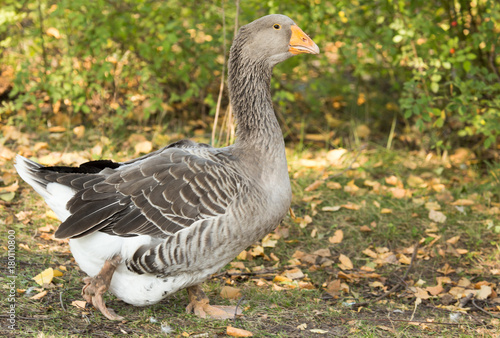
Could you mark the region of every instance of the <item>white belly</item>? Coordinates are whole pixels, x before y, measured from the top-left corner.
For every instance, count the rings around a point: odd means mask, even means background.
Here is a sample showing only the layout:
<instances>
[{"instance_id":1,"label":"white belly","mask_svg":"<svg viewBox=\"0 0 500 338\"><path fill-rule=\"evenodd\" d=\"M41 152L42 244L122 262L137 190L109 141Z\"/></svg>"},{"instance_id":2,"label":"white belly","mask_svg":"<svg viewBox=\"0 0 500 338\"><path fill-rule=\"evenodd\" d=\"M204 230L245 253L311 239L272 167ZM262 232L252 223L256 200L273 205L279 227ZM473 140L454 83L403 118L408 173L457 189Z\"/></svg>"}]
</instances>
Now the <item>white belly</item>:
<instances>
[{"instance_id":1,"label":"white belly","mask_svg":"<svg viewBox=\"0 0 500 338\"><path fill-rule=\"evenodd\" d=\"M212 274L216 272L217 268L195 273L183 273L175 276L157 277L152 274L137 274L128 270L124 261L117 268L113 275L110 286L109 291L125 302L137 306L144 306L156 303L168 296L184 288L201 283ZM124 257L131 257L138 248L151 242L150 236L122 237L109 235L101 232L96 232L83 238L71 239L69 242L71 251L80 268L91 277L97 275L103 266L105 261L118 254Z\"/></svg>"}]
</instances>

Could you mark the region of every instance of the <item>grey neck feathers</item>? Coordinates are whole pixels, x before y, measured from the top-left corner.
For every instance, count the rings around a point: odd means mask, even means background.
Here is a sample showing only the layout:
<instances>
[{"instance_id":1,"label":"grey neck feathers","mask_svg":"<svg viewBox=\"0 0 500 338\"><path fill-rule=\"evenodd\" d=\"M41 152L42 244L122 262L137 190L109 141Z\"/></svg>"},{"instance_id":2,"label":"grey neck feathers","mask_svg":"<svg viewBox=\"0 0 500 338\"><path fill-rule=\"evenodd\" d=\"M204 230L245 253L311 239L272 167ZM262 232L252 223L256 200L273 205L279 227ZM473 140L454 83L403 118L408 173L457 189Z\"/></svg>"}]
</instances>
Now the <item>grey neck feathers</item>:
<instances>
[{"instance_id":1,"label":"grey neck feathers","mask_svg":"<svg viewBox=\"0 0 500 338\"><path fill-rule=\"evenodd\" d=\"M263 150L276 148L283 143L282 133L274 112L272 102L270 90L270 84L272 72L272 68L264 58L256 60L255 56L250 59L242 48L245 40L240 38L235 40L231 49L228 71L229 72L228 81L230 99L237 124L236 141L235 146L259 148Z\"/></svg>"}]
</instances>

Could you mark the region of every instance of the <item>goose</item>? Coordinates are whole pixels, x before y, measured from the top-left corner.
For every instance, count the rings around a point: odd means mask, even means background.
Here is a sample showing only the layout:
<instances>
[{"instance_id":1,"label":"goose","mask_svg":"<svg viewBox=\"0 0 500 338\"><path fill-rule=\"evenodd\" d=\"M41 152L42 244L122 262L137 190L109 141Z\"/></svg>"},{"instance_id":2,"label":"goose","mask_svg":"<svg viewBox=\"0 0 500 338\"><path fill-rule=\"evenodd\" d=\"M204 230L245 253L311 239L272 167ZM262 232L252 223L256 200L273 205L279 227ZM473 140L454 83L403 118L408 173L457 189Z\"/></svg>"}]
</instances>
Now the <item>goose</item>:
<instances>
[{"instance_id":1,"label":"goose","mask_svg":"<svg viewBox=\"0 0 500 338\"><path fill-rule=\"evenodd\" d=\"M228 67L228 90L237 125L236 141L231 145L220 149L188 140L180 141L138 158L120 163L104 160L86 162L77 167L56 166L46 167L17 154L15 167L19 175L39 193L62 222L54 234L56 238L69 238L69 247L79 267L87 274L82 291L82 297L110 320L124 319L104 303L103 294L109 292L126 303L136 306L149 306L180 290L187 289L189 302L185 310L203 318L230 319L235 313L236 307L211 305L200 284L227 264L246 248L261 239L275 228L288 212L292 196L287 166L283 136L273 109L270 88L272 70L275 65L297 54L319 54L319 47L287 16L276 14L262 17L240 28L231 46Z\"/></svg>"}]
</instances>

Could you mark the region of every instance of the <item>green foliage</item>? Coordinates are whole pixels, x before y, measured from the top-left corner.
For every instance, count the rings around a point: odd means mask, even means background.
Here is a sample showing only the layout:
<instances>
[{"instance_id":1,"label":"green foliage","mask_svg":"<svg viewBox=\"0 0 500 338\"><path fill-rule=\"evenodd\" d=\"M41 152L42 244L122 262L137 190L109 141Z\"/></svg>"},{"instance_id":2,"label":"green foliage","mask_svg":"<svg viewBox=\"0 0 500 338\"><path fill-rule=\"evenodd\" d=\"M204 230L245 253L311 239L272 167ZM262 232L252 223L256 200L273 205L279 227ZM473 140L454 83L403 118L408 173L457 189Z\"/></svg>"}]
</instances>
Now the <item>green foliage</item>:
<instances>
[{"instance_id":1,"label":"green foliage","mask_svg":"<svg viewBox=\"0 0 500 338\"><path fill-rule=\"evenodd\" d=\"M492 149L497 144L500 127L500 57L498 53L500 26L500 5L494 0L413 1L387 0L376 2L364 0L306 1L242 1L238 20L239 26L268 13L283 13L293 18L320 45L321 53L318 57L294 58L276 68L274 97L289 126L303 119L310 129L323 130L326 115L332 129L338 129L335 121L361 121L387 134L395 112L399 112L398 132L405 126L415 126L432 137L434 147L451 147L461 143ZM0 10L0 44L2 61L16 70L9 102L2 102L0 112L34 127L39 118L50 121L59 110L69 117L68 124L87 123L108 130L118 130L131 123L162 123L177 118L194 119L214 113L225 52L227 57L237 15L234 3L181 1L107 0L86 1L76 0L22 2L7 0Z\"/></svg>"}]
</instances>

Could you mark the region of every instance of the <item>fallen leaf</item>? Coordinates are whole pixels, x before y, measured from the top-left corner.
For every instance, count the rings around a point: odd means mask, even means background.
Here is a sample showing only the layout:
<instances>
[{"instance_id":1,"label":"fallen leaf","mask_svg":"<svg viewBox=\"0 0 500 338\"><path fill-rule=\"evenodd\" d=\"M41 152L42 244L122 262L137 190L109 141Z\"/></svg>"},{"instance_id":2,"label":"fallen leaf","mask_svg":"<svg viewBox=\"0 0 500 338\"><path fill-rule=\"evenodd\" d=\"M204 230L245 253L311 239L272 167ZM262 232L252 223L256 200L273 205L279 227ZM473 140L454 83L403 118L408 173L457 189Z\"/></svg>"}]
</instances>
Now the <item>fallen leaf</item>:
<instances>
[{"instance_id":1,"label":"fallen leaf","mask_svg":"<svg viewBox=\"0 0 500 338\"><path fill-rule=\"evenodd\" d=\"M86 305L86 301L76 300L74 301L72 301L71 305L81 309L85 309Z\"/></svg>"},{"instance_id":2,"label":"fallen leaf","mask_svg":"<svg viewBox=\"0 0 500 338\"><path fill-rule=\"evenodd\" d=\"M368 256L375 259L376 258L378 257L378 254L372 250L368 248L364 250L363 253Z\"/></svg>"},{"instance_id":3,"label":"fallen leaf","mask_svg":"<svg viewBox=\"0 0 500 338\"><path fill-rule=\"evenodd\" d=\"M329 237L329 239L328 239L330 243L335 244L341 243L343 239L343 232L341 229L337 229L339 230L336 230L333 236Z\"/></svg>"},{"instance_id":4,"label":"fallen leaf","mask_svg":"<svg viewBox=\"0 0 500 338\"><path fill-rule=\"evenodd\" d=\"M340 210L343 207L339 206L326 206L321 209L322 211L333 212Z\"/></svg>"},{"instance_id":5,"label":"fallen leaf","mask_svg":"<svg viewBox=\"0 0 500 338\"><path fill-rule=\"evenodd\" d=\"M481 300L483 300L487 298L492 294L492 290L491 286L487 285L482 285L480 289L476 294L475 298Z\"/></svg>"},{"instance_id":6,"label":"fallen leaf","mask_svg":"<svg viewBox=\"0 0 500 338\"><path fill-rule=\"evenodd\" d=\"M459 241L460 237L461 236L455 236L451 238L446 241L447 243L451 244L455 244Z\"/></svg>"},{"instance_id":7,"label":"fallen leaf","mask_svg":"<svg viewBox=\"0 0 500 338\"><path fill-rule=\"evenodd\" d=\"M392 214L393 210L392 212L392 209L386 208L382 208L380 212L382 213L380 214Z\"/></svg>"},{"instance_id":8,"label":"fallen leaf","mask_svg":"<svg viewBox=\"0 0 500 338\"><path fill-rule=\"evenodd\" d=\"M147 153L146 154L151 152L153 148L152 142L146 140L138 143L134 146L135 152L136 154L145 153Z\"/></svg>"},{"instance_id":9,"label":"fallen leaf","mask_svg":"<svg viewBox=\"0 0 500 338\"><path fill-rule=\"evenodd\" d=\"M38 284L42 286L45 284L50 284L52 281L53 277L57 277L62 276L62 272L61 272L57 270L53 270L52 268L48 268L36 276L32 278Z\"/></svg>"},{"instance_id":10,"label":"fallen leaf","mask_svg":"<svg viewBox=\"0 0 500 338\"><path fill-rule=\"evenodd\" d=\"M398 183L398 178L396 176L392 175L393 176L387 177L385 179L386 184L388 184L396 186Z\"/></svg>"},{"instance_id":11,"label":"fallen leaf","mask_svg":"<svg viewBox=\"0 0 500 338\"><path fill-rule=\"evenodd\" d=\"M54 227L50 224L47 225L42 227L40 227L39 226L38 231L43 232L49 232L54 231Z\"/></svg>"},{"instance_id":12,"label":"fallen leaf","mask_svg":"<svg viewBox=\"0 0 500 338\"><path fill-rule=\"evenodd\" d=\"M226 330L226 334L233 337L252 337L253 335L253 333L249 331L232 327L233 326L227 326Z\"/></svg>"},{"instance_id":13,"label":"fallen leaf","mask_svg":"<svg viewBox=\"0 0 500 338\"><path fill-rule=\"evenodd\" d=\"M81 125L73 128L73 132L77 139L79 139L83 137L85 133L85 126Z\"/></svg>"},{"instance_id":14,"label":"fallen leaf","mask_svg":"<svg viewBox=\"0 0 500 338\"><path fill-rule=\"evenodd\" d=\"M14 192L18 190L19 186L17 180L16 182L9 186L5 187L0 187L0 194L6 193L9 192Z\"/></svg>"},{"instance_id":15,"label":"fallen leaf","mask_svg":"<svg viewBox=\"0 0 500 338\"><path fill-rule=\"evenodd\" d=\"M323 248L325 249L320 249L313 252L313 254L323 257L331 257L331 253L329 249L327 248Z\"/></svg>"},{"instance_id":16,"label":"fallen leaf","mask_svg":"<svg viewBox=\"0 0 500 338\"><path fill-rule=\"evenodd\" d=\"M344 209L354 210L358 210L362 207L360 205L354 204L350 202L349 203L341 205L341 207L346 208Z\"/></svg>"},{"instance_id":17,"label":"fallen leaf","mask_svg":"<svg viewBox=\"0 0 500 338\"><path fill-rule=\"evenodd\" d=\"M401 254L398 259L399 262L403 264L408 265L411 263L411 259L405 255L403 254Z\"/></svg>"},{"instance_id":18,"label":"fallen leaf","mask_svg":"<svg viewBox=\"0 0 500 338\"><path fill-rule=\"evenodd\" d=\"M420 177L412 175L410 175L407 180L408 185L413 188L425 188L427 185L424 180Z\"/></svg>"},{"instance_id":19,"label":"fallen leaf","mask_svg":"<svg viewBox=\"0 0 500 338\"><path fill-rule=\"evenodd\" d=\"M451 203L451 205L456 206L470 206L475 204L475 202L471 200L465 199L459 199L454 202Z\"/></svg>"},{"instance_id":20,"label":"fallen leaf","mask_svg":"<svg viewBox=\"0 0 500 338\"><path fill-rule=\"evenodd\" d=\"M227 299L237 299L241 298L241 289L229 286L225 286L223 287L222 288L220 294L221 297Z\"/></svg>"},{"instance_id":21,"label":"fallen leaf","mask_svg":"<svg viewBox=\"0 0 500 338\"><path fill-rule=\"evenodd\" d=\"M275 239L273 239L273 236L276 236L272 234L267 234L262 240L262 246L265 247L275 247L278 241Z\"/></svg>"},{"instance_id":22,"label":"fallen leaf","mask_svg":"<svg viewBox=\"0 0 500 338\"><path fill-rule=\"evenodd\" d=\"M371 232L372 230L371 228L366 225L364 225L360 227L360 231L363 232Z\"/></svg>"},{"instance_id":23,"label":"fallen leaf","mask_svg":"<svg viewBox=\"0 0 500 338\"><path fill-rule=\"evenodd\" d=\"M300 228L305 228L308 224L312 223L312 219L311 216L307 215L305 215L302 220L301 220L299 224Z\"/></svg>"},{"instance_id":24,"label":"fallen leaf","mask_svg":"<svg viewBox=\"0 0 500 338\"><path fill-rule=\"evenodd\" d=\"M425 290L429 292L432 296L435 296L439 294L444 291L444 289L441 284L438 284L438 285L431 287L427 287Z\"/></svg>"},{"instance_id":25,"label":"fallen leaf","mask_svg":"<svg viewBox=\"0 0 500 338\"><path fill-rule=\"evenodd\" d=\"M61 36L58 29L54 27L51 27L46 30L46 34L53 37L60 40Z\"/></svg>"},{"instance_id":26,"label":"fallen leaf","mask_svg":"<svg viewBox=\"0 0 500 338\"><path fill-rule=\"evenodd\" d=\"M322 180L317 180L304 189L304 191L309 192L315 190L323 184L325 182Z\"/></svg>"},{"instance_id":27,"label":"fallen leaf","mask_svg":"<svg viewBox=\"0 0 500 338\"><path fill-rule=\"evenodd\" d=\"M256 246L247 252L254 257L260 256L264 254L264 248L261 246Z\"/></svg>"},{"instance_id":28,"label":"fallen leaf","mask_svg":"<svg viewBox=\"0 0 500 338\"><path fill-rule=\"evenodd\" d=\"M445 222L447 218L442 212L434 210L430 210L429 213L428 217L433 221L439 223L443 223Z\"/></svg>"},{"instance_id":29,"label":"fallen leaf","mask_svg":"<svg viewBox=\"0 0 500 338\"><path fill-rule=\"evenodd\" d=\"M329 331L324 330L320 329L312 329L308 331L319 334L325 334L329 332Z\"/></svg>"},{"instance_id":30,"label":"fallen leaf","mask_svg":"<svg viewBox=\"0 0 500 338\"><path fill-rule=\"evenodd\" d=\"M15 192L10 192L6 193L0 194L0 199L6 202L11 202L14 198L16 194Z\"/></svg>"},{"instance_id":31,"label":"fallen leaf","mask_svg":"<svg viewBox=\"0 0 500 338\"><path fill-rule=\"evenodd\" d=\"M292 268L294 269L287 270L283 273L286 277L293 280L294 279L303 279L305 276L303 272L298 268Z\"/></svg>"},{"instance_id":32,"label":"fallen leaf","mask_svg":"<svg viewBox=\"0 0 500 338\"><path fill-rule=\"evenodd\" d=\"M327 284L326 288L326 292L335 297L336 296L340 294L341 288L341 283L340 279L336 279L338 280L331 281L331 282Z\"/></svg>"},{"instance_id":33,"label":"fallen leaf","mask_svg":"<svg viewBox=\"0 0 500 338\"><path fill-rule=\"evenodd\" d=\"M359 187L355 185L354 180L351 180L348 184L344 186L344 192L348 192L352 194L356 193L360 189Z\"/></svg>"},{"instance_id":34,"label":"fallen leaf","mask_svg":"<svg viewBox=\"0 0 500 338\"><path fill-rule=\"evenodd\" d=\"M45 291L43 291L39 293L34 295L35 296L30 297L30 299L37 300L38 300L44 297L48 293L46 289Z\"/></svg>"},{"instance_id":35,"label":"fallen leaf","mask_svg":"<svg viewBox=\"0 0 500 338\"><path fill-rule=\"evenodd\" d=\"M401 199L406 197L410 197L411 195L407 190L402 188L393 187L389 189L389 190L394 198Z\"/></svg>"},{"instance_id":36,"label":"fallen leaf","mask_svg":"<svg viewBox=\"0 0 500 338\"><path fill-rule=\"evenodd\" d=\"M419 287L415 287L416 291L414 292L414 296L418 299L426 299L430 298L430 296L427 291Z\"/></svg>"},{"instance_id":37,"label":"fallen leaf","mask_svg":"<svg viewBox=\"0 0 500 338\"><path fill-rule=\"evenodd\" d=\"M425 208L428 210L440 210L441 208L440 204L437 202L431 201L433 202L429 202L425 203Z\"/></svg>"},{"instance_id":38,"label":"fallen leaf","mask_svg":"<svg viewBox=\"0 0 500 338\"><path fill-rule=\"evenodd\" d=\"M334 190L338 190L342 189L342 185L340 183L336 182L330 182L332 181L328 182L327 181L326 187L327 185L327 188Z\"/></svg>"},{"instance_id":39,"label":"fallen leaf","mask_svg":"<svg viewBox=\"0 0 500 338\"><path fill-rule=\"evenodd\" d=\"M306 324L308 323L304 323L299 325L298 324L297 329L302 330L302 331L306 329L308 325Z\"/></svg>"},{"instance_id":40,"label":"fallen leaf","mask_svg":"<svg viewBox=\"0 0 500 338\"><path fill-rule=\"evenodd\" d=\"M349 257L346 256L340 253L339 260L341 263L340 268L344 267L343 271L344 270L351 270L354 268L353 265L353 264Z\"/></svg>"}]
</instances>

